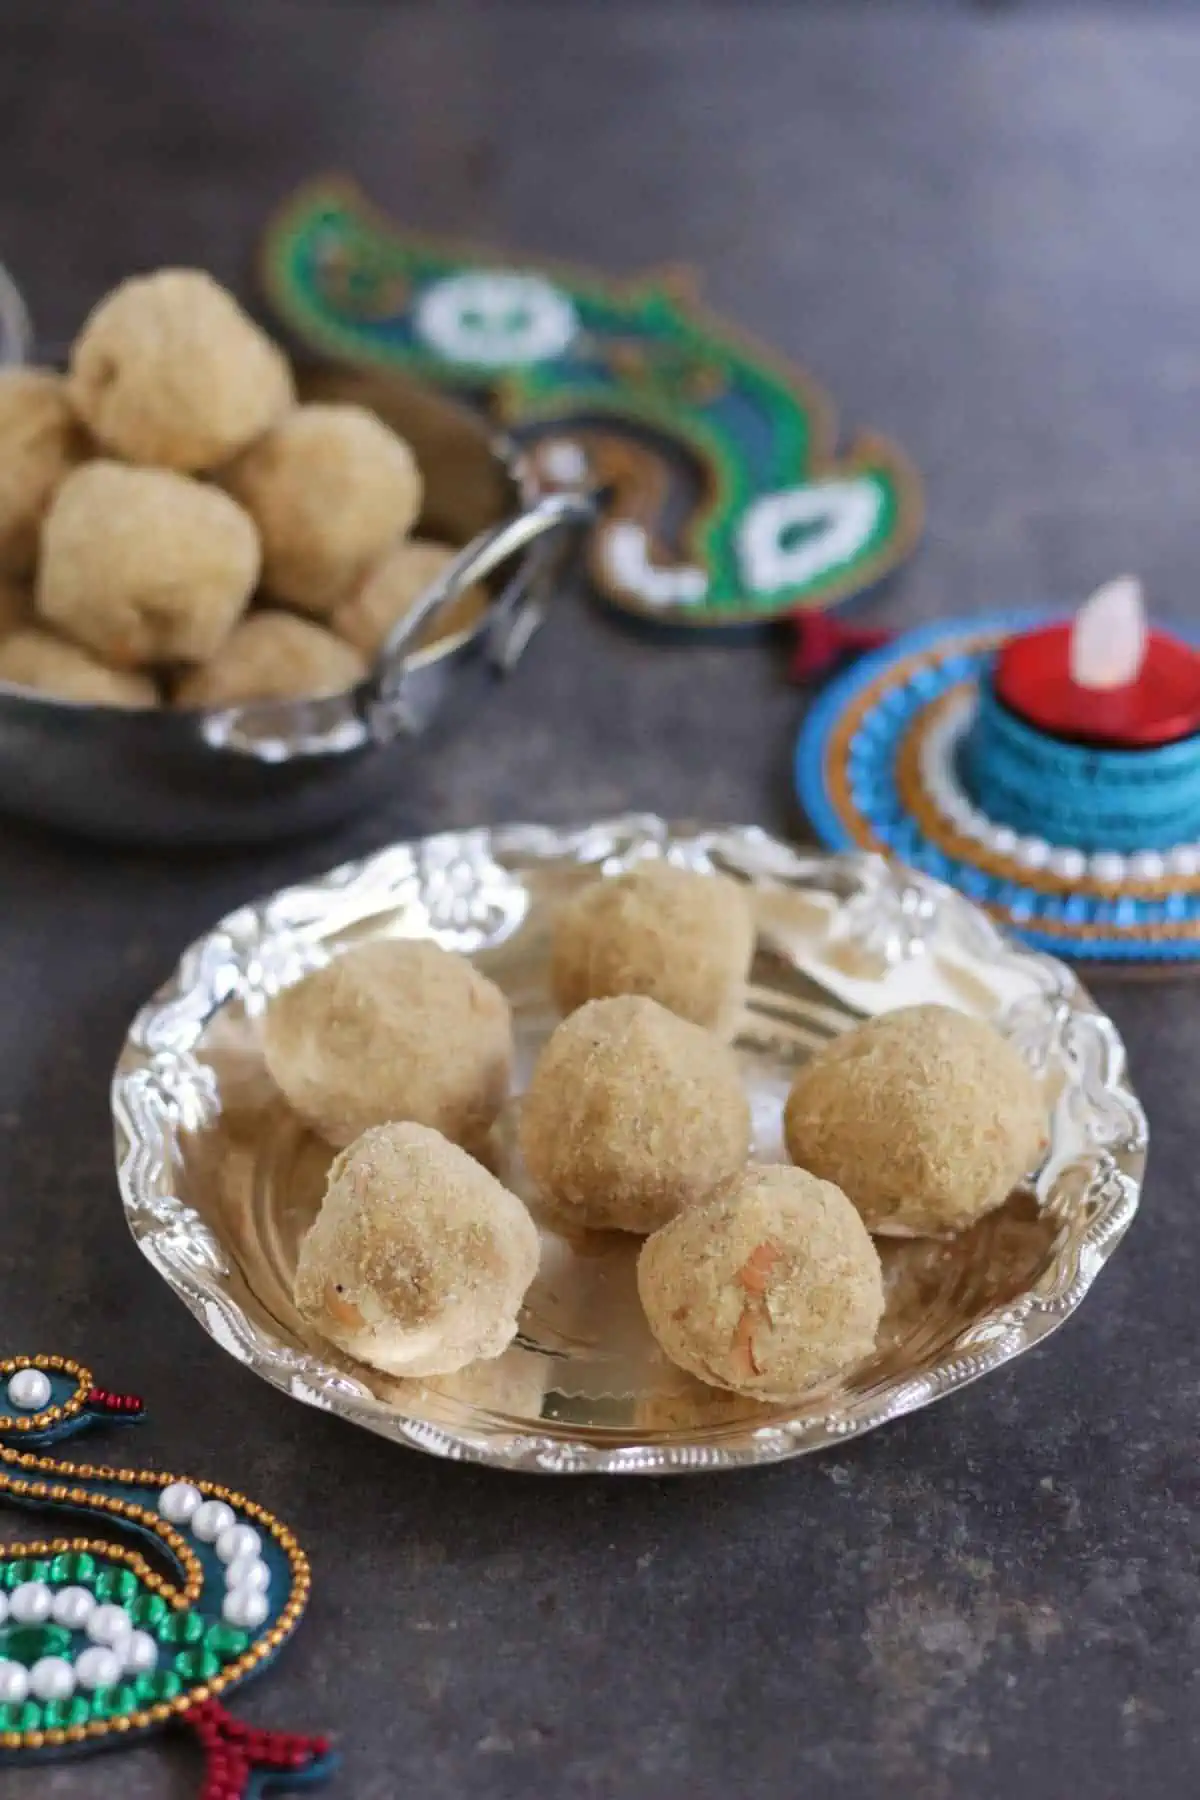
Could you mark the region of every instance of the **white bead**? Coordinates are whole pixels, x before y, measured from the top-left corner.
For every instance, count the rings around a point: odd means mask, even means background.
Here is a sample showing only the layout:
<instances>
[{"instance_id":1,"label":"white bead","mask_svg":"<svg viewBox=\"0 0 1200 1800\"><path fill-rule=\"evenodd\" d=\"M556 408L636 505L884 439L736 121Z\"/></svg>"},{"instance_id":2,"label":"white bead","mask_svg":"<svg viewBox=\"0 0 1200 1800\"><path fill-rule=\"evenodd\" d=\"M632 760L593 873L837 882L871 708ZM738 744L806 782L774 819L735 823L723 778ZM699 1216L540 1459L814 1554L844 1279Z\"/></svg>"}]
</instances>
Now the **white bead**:
<instances>
[{"instance_id":1,"label":"white bead","mask_svg":"<svg viewBox=\"0 0 1200 1800\"><path fill-rule=\"evenodd\" d=\"M43 1371L33 1368L25 1368L13 1375L7 1386L8 1403L15 1409L28 1412L40 1412L48 1406L52 1397L52 1385L50 1379Z\"/></svg>"},{"instance_id":2,"label":"white bead","mask_svg":"<svg viewBox=\"0 0 1200 1800\"><path fill-rule=\"evenodd\" d=\"M76 1679L80 1687L90 1690L96 1690L113 1686L119 1681L122 1670L121 1658L110 1648L97 1645L84 1650L77 1658L74 1666Z\"/></svg>"},{"instance_id":3,"label":"white bead","mask_svg":"<svg viewBox=\"0 0 1200 1800\"><path fill-rule=\"evenodd\" d=\"M1086 858L1082 852L1069 846L1053 849L1048 859L1048 866L1051 872L1066 879L1077 879L1085 872Z\"/></svg>"},{"instance_id":4,"label":"white bead","mask_svg":"<svg viewBox=\"0 0 1200 1800\"><path fill-rule=\"evenodd\" d=\"M124 1669L126 1673L136 1674L147 1673L153 1670L157 1664L158 1650L155 1639L147 1632L135 1629L130 1635L123 1648Z\"/></svg>"},{"instance_id":5,"label":"white bead","mask_svg":"<svg viewBox=\"0 0 1200 1800\"><path fill-rule=\"evenodd\" d=\"M70 1662L61 1657L49 1656L40 1659L32 1665L29 1675L30 1687L34 1696L43 1701L65 1700L75 1692L76 1681L75 1672Z\"/></svg>"},{"instance_id":6,"label":"white bead","mask_svg":"<svg viewBox=\"0 0 1200 1800\"><path fill-rule=\"evenodd\" d=\"M1019 839L1016 851L1017 860L1027 867L1037 869L1045 866L1051 856L1051 847L1045 840L1035 837Z\"/></svg>"},{"instance_id":7,"label":"white bead","mask_svg":"<svg viewBox=\"0 0 1200 1800\"><path fill-rule=\"evenodd\" d=\"M52 1607L52 1592L48 1585L42 1582L30 1582L19 1585L12 1593L10 1599L10 1617L13 1622L19 1624L40 1624L49 1619Z\"/></svg>"},{"instance_id":8,"label":"white bead","mask_svg":"<svg viewBox=\"0 0 1200 1800\"><path fill-rule=\"evenodd\" d=\"M70 1586L59 1590L54 1595L52 1605L52 1616L56 1623L72 1630L82 1630L96 1607L95 1598L89 1590L78 1586Z\"/></svg>"},{"instance_id":9,"label":"white bead","mask_svg":"<svg viewBox=\"0 0 1200 1800\"><path fill-rule=\"evenodd\" d=\"M205 1501L194 1512L191 1519L191 1528L196 1537L206 1542L215 1542L223 1532L236 1523L236 1517L232 1509L222 1501Z\"/></svg>"},{"instance_id":10,"label":"white bead","mask_svg":"<svg viewBox=\"0 0 1200 1800\"><path fill-rule=\"evenodd\" d=\"M1162 878L1166 870L1166 861L1161 853L1154 851L1142 851L1134 854L1129 861L1130 872L1136 879L1154 880Z\"/></svg>"},{"instance_id":11,"label":"white bead","mask_svg":"<svg viewBox=\"0 0 1200 1800\"><path fill-rule=\"evenodd\" d=\"M263 1624L269 1614L269 1603L265 1594L256 1590L240 1588L227 1593L222 1606L222 1616L227 1623L240 1629L253 1630Z\"/></svg>"},{"instance_id":12,"label":"white bead","mask_svg":"<svg viewBox=\"0 0 1200 1800\"><path fill-rule=\"evenodd\" d=\"M1125 879L1127 866L1125 857L1119 853L1106 851L1096 853L1090 858L1089 869L1092 876L1097 880L1109 882L1120 882Z\"/></svg>"},{"instance_id":13,"label":"white bead","mask_svg":"<svg viewBox=\"0 0 1200 1800\"><path fill-rule=\"evenodd\" d=\"M237 1524L223 1531L216 1541L216 1550L218 1557L223 1563L232 1564L240 1559L256 1557L261 1549L260 1534L248 1525Z\"/></svg>"},{"instance_id":14,"label":"white bead","mask_svg":"<svg viewBox=\"0 0 1200 1800\"><path fill-rule=\"evenodd\" d=\"M29 1684L28 1673L22 1665L8 1660L0 1660L0 1704L9 1704L18 1705L27 1698Z\"/></svg>"},{"instance_id":15,"label":"white bead","mask_svg":"<svg viewBox=\"0 0 1200 1800\"><path fill-rule=\"evenodd\" d=\"M177 1482L164 1488L159 1498L158 1509L162 1517L172 1524L187 1524L201 1505L202 1497L200 1490L190 1483Z\"/></svg>"},{"instance_id":16,"label":"white bead","mask_svg":"<svg viewBox=\"0 0 1200 1800\"><path fill-rule=\"evenodd\" d=\"M226 1586L230 1592L241 1589L248 1591L265 1592L270 1586L270 1571L265 1562L256 1556L242 1557L229 1566L226 1572Z\"/></svg>"},{"instance_id":17,"label":"white bead","mask_svg":"<svg viewBox=\"0 0 1200 1800\"><path fill-rule=\"evenodd\" d=\"M114 1604L103 1604L95 1607L87 1620L85 1628L88 1637L96 1644L107 1646L122 1646L132 1629L131 1620L123 1608Z\"/></svg>"},{"instance_id":18,"label":"white bead","mask_svg":"<svg viewBox=\"0 0 1200 1800\"><path fill-rule=\"evenodd\" d=\"M1190 844L1176 847L1167 854L1167 867L1172 874L1191 876L1200 871L1200 846Z\"/></svg>"}]
</instances>

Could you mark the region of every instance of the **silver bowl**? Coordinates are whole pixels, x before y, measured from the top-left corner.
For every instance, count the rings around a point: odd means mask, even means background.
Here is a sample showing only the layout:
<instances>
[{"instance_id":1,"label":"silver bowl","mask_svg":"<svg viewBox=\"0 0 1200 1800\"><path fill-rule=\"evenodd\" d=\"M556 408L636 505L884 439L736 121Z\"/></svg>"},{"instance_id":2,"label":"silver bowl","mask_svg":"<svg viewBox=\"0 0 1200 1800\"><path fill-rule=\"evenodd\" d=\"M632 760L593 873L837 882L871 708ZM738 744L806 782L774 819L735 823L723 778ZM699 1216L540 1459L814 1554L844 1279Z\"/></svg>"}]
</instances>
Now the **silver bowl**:
<instances>
[{"instance_id":1,"label":"silver bowl","mask_svg":"<svg viewBox=\"0 0 1200 1800\"><path fill-rule=\"evenodd\" d=\"M591 514L591 501L580 494L542 493L516 447L464 407L413 383L333 368L301 372L302 398L359 401L380 414L413 445L426 482L420 533L464 548L393 633L365 680L353 689L322 699L249 703L224 710L144 711L72 703L0 683L0 810L28 820L103 840L185 846L256 841L331 827L395 791L413 742L444 704L469 686L472 674L511 670L539 623L567 542ZM477 622L435 639L438 619L475 582L486 585L491 601Z\"/></svg>"}]
</instances>

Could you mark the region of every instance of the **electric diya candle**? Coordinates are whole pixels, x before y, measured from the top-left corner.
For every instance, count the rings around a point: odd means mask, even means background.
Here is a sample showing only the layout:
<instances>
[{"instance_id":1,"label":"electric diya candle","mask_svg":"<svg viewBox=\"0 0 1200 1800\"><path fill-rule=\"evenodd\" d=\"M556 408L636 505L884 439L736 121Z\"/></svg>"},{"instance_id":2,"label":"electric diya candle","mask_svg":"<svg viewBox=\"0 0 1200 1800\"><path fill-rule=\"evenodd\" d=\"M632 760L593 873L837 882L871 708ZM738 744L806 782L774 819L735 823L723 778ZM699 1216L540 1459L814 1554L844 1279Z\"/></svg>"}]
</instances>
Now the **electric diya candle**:
<instances>
[{"instance_id":1,"label":"electric diya candle","mask_svg":"<svg viewBox=\"0 0 1200 1800\"><path fill-rule=\"evenodd\" d=\"M977 715L965 741L961 759L963 780L987 818L1020 834L1087 851L1134 853L1200 840L1200 656L1184 641L1148 627L1140 583L1126 576L1093 593L1072 622L1051 624L1013 637L998 652L989 676L981 682Z\"/></svg>"}]
</instances>

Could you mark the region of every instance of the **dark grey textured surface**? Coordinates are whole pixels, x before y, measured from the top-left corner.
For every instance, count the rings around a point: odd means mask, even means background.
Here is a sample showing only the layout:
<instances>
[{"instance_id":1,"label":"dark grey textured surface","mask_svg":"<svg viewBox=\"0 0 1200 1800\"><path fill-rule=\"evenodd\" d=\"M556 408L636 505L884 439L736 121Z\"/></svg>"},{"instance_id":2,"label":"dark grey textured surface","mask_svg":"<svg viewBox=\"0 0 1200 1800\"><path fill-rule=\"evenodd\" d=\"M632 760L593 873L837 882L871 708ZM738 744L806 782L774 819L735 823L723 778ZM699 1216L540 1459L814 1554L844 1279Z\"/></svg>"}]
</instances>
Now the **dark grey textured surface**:
<instances>
[{"instance_id":1,"label":"dark grey textured surface","mask_svg":"<svg viewBox=\"0 0 1200 1800\"><path fill-rule=\"evenodd\" d=\"M174 862L108 855L0 827L0 1288L5 1346L74 1351L114 1385L144 1388L154 1414L138 1455L235 1481L294 1522L317 1564L312 1620L247 1711L271 1722L337 1729L349 1758L338 1792L362 1800L552 1797L916 1800L1177 1800L1196 1785L1196 1290L1196 990L1187 984L1102 990L1128 1039L1153 1126L1152 1174L1144 1215L1090 1304L1056 1341L965 1395L838 1454L760 1474L677 1484L541 1483L443 1466L348 1432L260 1386L205 1339L127 1243L111 1179L105 1082L128 1015L192 936L239 899L400 833L523 815L564 821L630 805L792 827L786 764L800 705L766 647L652 648L592 609L562 608L509 690L496 694L471 733L435 742L386 815L329 842L263 855ZM876 611L893 622L1072 590L1136 565L1164 613L1194 614L1198 538L1200 18L1184 9L733 6L405 8L276 0L74 0L52 7L9 3L0 16L0 243L48 336L67 336L104 286L138 266L193 260L242 283L261 216L299 177L331 164L349 169L406 220L627 270L670 256L703 266L712 300L813 366L857 420L901 436L928 472L933 530L920 559ZM192 1790L188 1757L153 1747L122 1762L0 1780L4 1800L180 1800Z\"/></svg>"}]
</instances>

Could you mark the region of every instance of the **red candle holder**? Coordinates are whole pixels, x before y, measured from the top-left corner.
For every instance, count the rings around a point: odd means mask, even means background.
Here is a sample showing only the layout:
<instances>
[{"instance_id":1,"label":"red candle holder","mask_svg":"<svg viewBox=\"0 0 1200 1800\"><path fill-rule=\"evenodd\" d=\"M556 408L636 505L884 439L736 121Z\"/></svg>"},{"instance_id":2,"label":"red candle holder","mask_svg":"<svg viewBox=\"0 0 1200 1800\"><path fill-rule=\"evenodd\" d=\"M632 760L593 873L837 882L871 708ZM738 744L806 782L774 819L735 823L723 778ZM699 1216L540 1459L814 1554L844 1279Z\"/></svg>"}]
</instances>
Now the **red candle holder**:
<instances>
[{"instance_id":1,"label":"red candle holder","mask_svg":"<svg viewBox=\"0 0 1200 1800\"><path fill-rule=\"evenodd\" d=\"M1187 643L1159 630L1148 633L1144 660L1136 679L1116 688L1085 688L1072 677L1070 659L1072 625L1063 622L1010 639L998 653L994 674L995 693L1003 704L1030 726L1067 741L1109 749L1133 749L1165 745L1200 731L1200 657Z\"/></svg>"}]
</instances>

